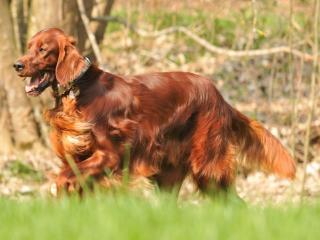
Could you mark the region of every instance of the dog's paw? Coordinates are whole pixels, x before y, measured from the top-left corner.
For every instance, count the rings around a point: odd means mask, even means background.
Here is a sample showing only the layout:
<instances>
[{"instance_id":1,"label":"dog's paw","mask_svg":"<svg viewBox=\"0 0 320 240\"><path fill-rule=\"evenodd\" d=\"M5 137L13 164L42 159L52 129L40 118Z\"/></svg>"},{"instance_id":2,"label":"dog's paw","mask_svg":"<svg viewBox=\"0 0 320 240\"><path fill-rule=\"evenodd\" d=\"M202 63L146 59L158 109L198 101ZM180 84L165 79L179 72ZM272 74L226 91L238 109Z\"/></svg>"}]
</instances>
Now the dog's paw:
<instances>
[{"instance_id":1,"label":"dog's paw","mask_svg":"<svg viewBox=\"0 0 320 240\"><path fill-rule=\"evenodd\" d=\"M49 192L53 197L57 197L58 196L58 192L57 185L56 183L51 183L49 187Z\"/></svg>"},{"instance_id":2,"label":"dog's paw","mask_svg":"<svg viewBox=\"0 0 320 240\"><path fill-rule=\"evenodd\" d=\"M79 184L76 179L77 178L69 178L64 175L60 175L56 180L55 185L56 191L56 195L58 195L58 196L64 193L70 194L73 193L79 193L81 189L80 185Z\"/></svg>"}]
</instances>

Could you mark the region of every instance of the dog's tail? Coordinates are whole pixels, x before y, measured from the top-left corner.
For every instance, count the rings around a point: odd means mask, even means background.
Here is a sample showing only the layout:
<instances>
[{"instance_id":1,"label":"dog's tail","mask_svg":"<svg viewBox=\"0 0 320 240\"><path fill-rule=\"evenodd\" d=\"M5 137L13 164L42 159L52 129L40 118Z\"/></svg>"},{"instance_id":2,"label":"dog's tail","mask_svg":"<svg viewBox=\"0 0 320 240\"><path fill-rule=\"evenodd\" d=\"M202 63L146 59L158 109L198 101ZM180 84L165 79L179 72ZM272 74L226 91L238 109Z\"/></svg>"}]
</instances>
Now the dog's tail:
<instances>
[{"instance_id":1,"label":"dog's tail","mask_svg":"<svg viewBox=\"0 0 320 240\"><path fill-rule=\"evenodd\" d=\"M250 119L233 108L233 118L232 123L233 133L233 137L236 147L239 151L238 160L240 164L250 168L258 168L265 171L274 173L282 177L293 179L295 176L296 169L294 160L283 146L272 134L256 121Z\"/></svg>"}]
</instances>

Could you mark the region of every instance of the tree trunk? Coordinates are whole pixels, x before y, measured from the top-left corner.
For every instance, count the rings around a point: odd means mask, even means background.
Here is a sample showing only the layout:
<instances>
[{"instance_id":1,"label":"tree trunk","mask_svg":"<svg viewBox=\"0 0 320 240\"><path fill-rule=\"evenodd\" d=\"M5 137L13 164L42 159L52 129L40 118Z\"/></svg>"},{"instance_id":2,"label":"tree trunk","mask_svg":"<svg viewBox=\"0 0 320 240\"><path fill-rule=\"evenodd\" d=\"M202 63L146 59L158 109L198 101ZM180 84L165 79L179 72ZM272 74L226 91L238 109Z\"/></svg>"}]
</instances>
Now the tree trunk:
<instances>
[{"instance_id":1,"label":"tree trunk","mask_svg":"<svg viewBox=\"0 0 320 240\"><path fill-rule=\"evenodd\" d=\"M85 51L90 58L94 60L94 56L90 47L85 30L78 11L76 0L70 0L66 1L60 0L51 1L39 0L32 0L31 7L28 35L28 39L37 32L45 28L52 27L58 27L62 29L67 33L75 37L78 43L78 47L81 52ZM92 15L97 16L105 16L110 14L115 1L116 0L86 0L84 2L88 18ZM94 22L90 24L92 32L95 34L98 45L102 42L107 24L107 22ZM45 8L45 11L41 10Z\"/></svg>"},{"instance_id":2,"label":"tree trunk","mask_svg":"<svg viewBox=\"0 0 320 240\"><path fill-rule=\"evenodd\" d=\"M1 145L0 148L0 154L8 154L12 151L13 147L13 141L12 141L10 129L11 129L10 116L8 110L5 91L3 85L0 85L0 133L1 131L0 138Z\"/></svg>"},{"instance_id":3,"label":"tree trunk","mask_svg":"<svg viewBox=\"0 0 320 240\"><path fill-rule=\"evenodd\" d=\"M28 19L30 7L30 1L32 0L11 0L11 7L12 15L13 19L14 31L16 38L16 47L19 53L20 53L24 52L26 44L27 38L26 40L27 34L27 29Z\"/></svg>"},{"instance_id":4,"label":"tree trunk","mask_svg":"<svg viewBox=\"0 0 320 240\"><path fill-rule=\"evenodd\" d=\"M31 9L31 16L29 24L29 29L28 34L29 38L39 31L46 28L52 27L56 27L61 28L65 32L70 35L74 36L78 42L85 42L86 37L79 15L76 0L70 0L66 1L62 0L49 1L41 0L32 0ZM88 11L91 11L93 4L93 0L84 1L87 9L88 7Z\"/></svg>"},{"instance_id":5,"label":"tree trunk","mask_svg":"<svg viewBox=\"0 0 320 240\"><path fill-rule=\"evenodd\" d=\"M77 38L78 39L77 46L82 53L91 51L85 28L80 16L79 15L79 11L77 11L78 16L77 29L78 29ZM92 8L93 10L95 0L92 0L88 1L84 1L85 8L87 16L91 16ZM75 0L75 4L77 1ZM77 5L76 8L78 9Z\"/></svg>"},{"instance_id":6,"label":"tree trunk","mask_svg":"<svg viewBox=\"0 0 320 240\"><path fill-rule=\"evenodd\" d=\"M111 13L112 8L115 2L115 0L98 0L98 2L94 7L91 14L90 15L88 14L89 18L91 16L109 16ZM90 25L92 31L95 35L98 44L102 44L101 43L104 37L105 31L107 27L108 22L106 21L104 22L92 22ZM90 59L94 59L95 58L93 53L91 49L87 55ZM87 40L86 45L86 49L90 48L89 47L89 43Z\"/></svg>"},{"instance_id":7,"label":"tree trunk","mask_svg":"<svg viewBox=\"0 0 320 240\"><path fill-rule=\"evenodd\" d=\"M115 2L115 0L111 0L103 1L100 0L99 4L96 5L93 10L92 15L99 16L97 15L104 16L109 16L111 13L112 8ZM98 44L100 44L104 37L104 35L108 22L106 21L104 22L92 22L91 25L92 26L92 30L95 34Z\"/></svg>"},{"instance_id":8,"label":"tree trunk","mask_svg":"<svg viewBox=\"0 0 320 240\"><path fill-rule=\"evenodd\" d=\"M30 39L34 34L43 29L51 27L60 27L60 21L62 18L62 10L61 6L64 2L61 0L50 1L42 0L32 0L31 5L29 21L28 26L28 39ZM65 1L68 2L70 1Z\"/></svg>"},{"instance_id":9,"label":"tree trunk","mask_svg":"<svg viewBox=\"0 0 320 240\"><path fill-rule=\"evenodd\" d=\"M2 47L0 54L1 63L0 66L0 81L4 81L3 85L6 91L6 98L12 126L12 136L16 145L20 147L30 146L38 140L38 135L37 128L35 123L31 106L29 101L23 89L23 82L16 75L12 67L13 62L17 56L16 52L14 35L13 30L13 25L11 19L10 8L7 0L0 0L0 33L0 44Z\"/></svg>"}]
</instances>

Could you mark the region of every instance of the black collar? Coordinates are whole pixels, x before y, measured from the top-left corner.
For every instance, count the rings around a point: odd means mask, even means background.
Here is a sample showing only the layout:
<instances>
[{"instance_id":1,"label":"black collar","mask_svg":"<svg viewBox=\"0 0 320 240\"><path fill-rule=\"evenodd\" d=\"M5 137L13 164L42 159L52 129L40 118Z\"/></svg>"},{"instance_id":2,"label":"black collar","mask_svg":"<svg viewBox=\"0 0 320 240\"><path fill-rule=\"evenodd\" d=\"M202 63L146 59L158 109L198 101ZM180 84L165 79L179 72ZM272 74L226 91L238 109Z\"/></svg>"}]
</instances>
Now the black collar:
<instances>
[{"instance_id":1,"label":"black collar","mask_svg":"<svg viewBox=\"0 0 320 240\"><path fill-rule=\"evenodd\" d=\"M76 97L80 94L80 91L78 87L76 86L79 81L84 75L88 70L92 64L89 58L85 57L85 66L81 71L77 77L71 81L69 81L65 86L61 86L60 83L53 87L54 94L56 98L61 98L61 97L66 95L67 94L71 97L75 98Z\"/></svg>"}]
</instances>

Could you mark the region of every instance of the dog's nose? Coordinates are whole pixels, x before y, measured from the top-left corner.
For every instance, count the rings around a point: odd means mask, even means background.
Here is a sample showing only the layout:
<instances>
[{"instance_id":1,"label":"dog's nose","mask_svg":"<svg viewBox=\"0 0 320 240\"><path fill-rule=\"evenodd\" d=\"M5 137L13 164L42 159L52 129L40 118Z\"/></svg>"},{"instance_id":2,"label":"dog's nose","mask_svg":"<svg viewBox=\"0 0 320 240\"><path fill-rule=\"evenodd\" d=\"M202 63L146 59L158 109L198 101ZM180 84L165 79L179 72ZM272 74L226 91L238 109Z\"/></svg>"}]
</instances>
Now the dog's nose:
<instances>
[{"instance_id":1,"label":"dog's nose","mask_svg":"<svg viewBox=\"0 0 320 240\"><path fill-rule=\"evenodd\" d=\"M19 72L23 70L25 66L24 65L22 62L18 61L17 62L13 64L13 66L17 72Z\"/></svg>"}]
</instances>

